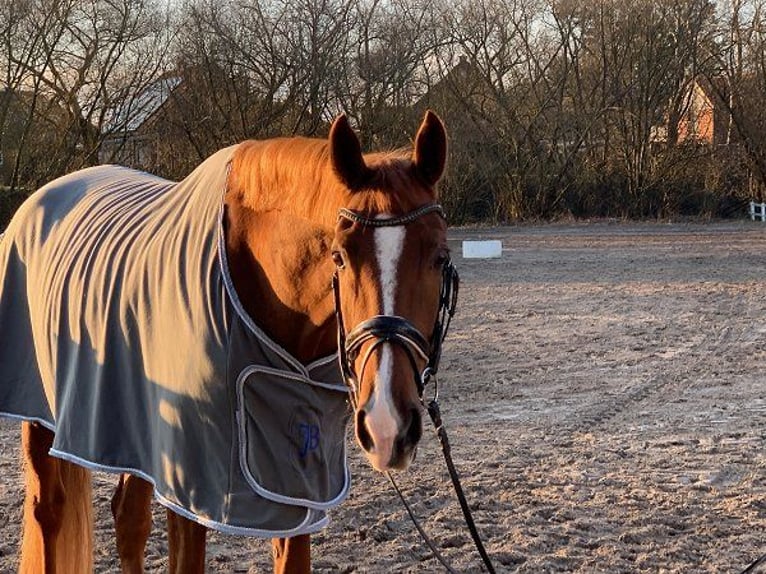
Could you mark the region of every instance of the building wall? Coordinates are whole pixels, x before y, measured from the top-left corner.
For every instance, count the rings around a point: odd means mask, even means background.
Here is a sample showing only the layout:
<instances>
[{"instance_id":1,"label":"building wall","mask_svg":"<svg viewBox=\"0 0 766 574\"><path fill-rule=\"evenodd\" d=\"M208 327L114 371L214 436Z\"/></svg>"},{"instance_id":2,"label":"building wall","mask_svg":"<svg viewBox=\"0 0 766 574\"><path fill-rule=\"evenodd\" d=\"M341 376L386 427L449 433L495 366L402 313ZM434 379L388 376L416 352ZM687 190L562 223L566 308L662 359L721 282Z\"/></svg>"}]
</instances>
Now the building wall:
<instances>
[{"instance_id":1,"label":"building wall","mask_svg":"<svg viewBox=\"0 0 766 574\"><path fill-rule=\"evenodd\" d=\"M690 90L687 110L679 123L679 143L687 141L700 143L713 144L715 137L715 111L713 103L699 83L695 82Z\"/></svg>"}]
</instances>

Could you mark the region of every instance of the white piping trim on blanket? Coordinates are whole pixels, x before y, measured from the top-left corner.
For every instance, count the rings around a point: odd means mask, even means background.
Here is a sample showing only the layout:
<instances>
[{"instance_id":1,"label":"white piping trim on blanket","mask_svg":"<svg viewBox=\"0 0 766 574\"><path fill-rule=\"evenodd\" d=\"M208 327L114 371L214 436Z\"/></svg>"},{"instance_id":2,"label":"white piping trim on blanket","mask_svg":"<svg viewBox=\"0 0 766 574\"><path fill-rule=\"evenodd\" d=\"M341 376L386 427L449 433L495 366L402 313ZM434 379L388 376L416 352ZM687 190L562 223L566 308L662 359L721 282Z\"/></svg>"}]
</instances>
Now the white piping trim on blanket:
<instances>
[{"instance_id":1,"label":"white piping trim on blanket","mask_svg":"<svg viewBox=\"0 0 766 574\"><path fill-rule=\"evenodd\" d=\"M329 523L329 517L325 516L319 521L311 523L311 510L307 509L305 518L295 529L281 530L270 530L228 525L199 516L171 501L157 491L155 482L150 476L139 470L126 467L114 467L92 462L74 455L53 448L49 450L50 455L94 471L113 473L126 473L137 476L150 483L154 488L154 496L160 504L182 516L206 527L226 534L267 538L277 537L282 538L317 532L325 528Z\"/></svg>"},{"instance_id":2,"label":"white piping trim on blanket","mask_svg":"<svg viewBox=\"0 0 766 574\"><path fill-rule=\"evenodd\" d=\"M343 443L344 484L339 494L334 498L325 502L320 502L298 497L292 497L276 493L262 486L252 474L246 462L247 458L246 446L247 440L245 427L243 403L244 399L244 381L251 374L261 372L277 375L337 391L339 386L313 381L304 377L275 369L253 365L242 370L237 379L236 386L237 409L236 414L239 442L239 457L240 467L245 478L249 485L262 497L283 504L303 506L317 510L326 510L337 506L348 496L351 480L347 457L347 452L345 439ZM348 392L343 387L342 392Z\"/></svg>"},{"instance_id":3,"label":"white piping trim on blanket","mask_svg":"<svg viewBox=\"0 0 766 574\"><path fill-rule=\"evenodd\" d=\"M303 364L280 345L274 341L261 329L257 325L244 308L239 298L230 275L225 245L224 228L223 222L225 194L228 187L228 175L231 169L231 161L227 166L227 180L222 195L218 219L218 258L224 285L235 311L249 329L265 344L273 351L294 367L296 371L308 377L310 370L320 365L338 360L337 353L325 358L318 359L307 366Z\"/></svg>"},{"instance_id":4,"label":"white piping trim on blanket","mask_svg":"<svg viewBox=\"0 0 766 574\"><path fill-rule=\"evenodd\" d=\"M322 358L316 360L308 364L306 368L309 372L309 373L315 369L333 362L338 362L338 355L336 352L335 354ZM347 393L348 391L348 387L343 386Z\"/></svg>"},{"instance_id":5,"label":"white piping trim on blanket","mask_svg":"<svg viewBox=\"0 0 766 574\"><path fill-rule=\"evenodd\" d=\"M44 419L32 416L21 415L0 411L0 418L5 418L11 420L22 422L35 422L42 425L49 430L55 433L55 425Z\"/></svg>"},{"instance_id":6,"label":"white piping trim on blanket","mask_svg":"<svg viewBox=\"0 0 766 574\"><path fill-rule=\"evenodd\" d=\"M227 534L265 538L278 537L290 537L305 534L311 534L326 528L329 523L329 517L325 516L319 521L311 522L311 508L306 504L306 515L302 522L293 529L285 530L270 530L228 525L199 516L171 501L157 491L154 479L144 472L134 468L103 465L56 449L50 449L49 454L53 456L92 470L117 474L124 473L135 475L152 484L154 496L160 504L182 516L206 527ZM21 422L34 422L40 424L55 434L55 425L44 419L38 417L13 414L14 413L0 412L0 418ZM346 495L349 482L348 469L346 464ZM251 476L246 473L246 480L250 483ZM314 510L324 510L319 507ZM286 373L279 371L281 375Z\"/></svg>"},{"instance_id":7,"label":"white piping trim on blanket","mask_svg":"<svg viewBox=\"0 0 766 574\"><path fill-rule=\"evenodd\" d=\"M252 364L244 368L237 378L237 383L239 386L239 380L247 370L246 376L254 372L260 372L276 376L293 379L299 382L346 394L348 394L348 387L344 384L340 384L328 383L314 380L300 373L293 373L273 367Z\"/></svg>"}]
</instances>

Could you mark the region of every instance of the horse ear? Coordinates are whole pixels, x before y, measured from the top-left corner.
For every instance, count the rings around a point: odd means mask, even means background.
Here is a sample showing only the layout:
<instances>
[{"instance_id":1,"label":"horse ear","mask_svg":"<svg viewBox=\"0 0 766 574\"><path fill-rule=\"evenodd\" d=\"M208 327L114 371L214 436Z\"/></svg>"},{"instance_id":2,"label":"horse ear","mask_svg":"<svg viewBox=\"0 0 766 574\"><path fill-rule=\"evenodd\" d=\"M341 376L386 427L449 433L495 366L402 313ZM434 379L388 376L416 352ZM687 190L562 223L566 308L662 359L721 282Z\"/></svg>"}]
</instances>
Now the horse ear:
<instances>
[{"instance_id":1,"label":"horse ear","mask_svg":"<svg viewBox=\"0 0 766 574\"><path fill-rule=\"evenodd\" d=\"M364 161L359 140L349 123L346 114L341 114L336 118L331 127L329 137L330 159L333 170L342 183L350 189L355 190L363 186L369 176L370 172Z\"/></svg>"},{"instance_id":2,"label":"horse ear","mask_svg":"<svg viewBox=\"0 0 766 574\"><path fill-rule=\"evenodd\" d=\"M440 118L433 111L427 110L415 139L413 162L418 173L429 186L435 185L442 176L446 165L447 153L447 139L445 127Z\"/></svg>"}]
</instances>

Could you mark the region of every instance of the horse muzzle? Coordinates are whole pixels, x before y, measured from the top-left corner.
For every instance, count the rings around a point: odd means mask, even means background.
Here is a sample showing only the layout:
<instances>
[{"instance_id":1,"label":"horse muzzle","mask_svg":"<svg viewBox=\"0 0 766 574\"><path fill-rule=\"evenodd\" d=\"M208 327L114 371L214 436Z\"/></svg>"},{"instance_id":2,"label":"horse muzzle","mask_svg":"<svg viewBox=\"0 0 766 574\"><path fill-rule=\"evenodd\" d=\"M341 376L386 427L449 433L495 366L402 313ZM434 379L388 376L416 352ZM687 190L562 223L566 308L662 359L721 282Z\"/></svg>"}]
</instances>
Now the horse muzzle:
<instances>
[{"instance_id":1,"label":"horse muzzle","mask_svg":"<svg viewBox=\"0 0 766 574\"><path fill-rule=\"evenodd\" d=\"M356 411L355 426L357 439L374 469L382 472L394 469L399 470L406 470L414 458L417 446L422 436L422 418L420 405L416 404L405 410L403 416L386 405L368 404Z\"/></svg>"},{"instance_id":2,"label":"horse muzzle","mask_svg":"<svg viewBox=\"0 0 766 574\"><path fill-rule=\"evenodd\" d=\"M421 367L429 361L429 343L411 323L402 317L379 315L361 323L349 333L344 349L346 379L349 384L355 409L355 426L357 439L374 468L381 471L407 468L413 458L416 446L422 435L421 398L422 394ZM377 357L377 369L367 369L368 364L373 356ZM362 393L362 386L371 389L362 403L358 401L368 393ZM359 367L357 376L355 364Z\"/></svg>"}]
</instances>

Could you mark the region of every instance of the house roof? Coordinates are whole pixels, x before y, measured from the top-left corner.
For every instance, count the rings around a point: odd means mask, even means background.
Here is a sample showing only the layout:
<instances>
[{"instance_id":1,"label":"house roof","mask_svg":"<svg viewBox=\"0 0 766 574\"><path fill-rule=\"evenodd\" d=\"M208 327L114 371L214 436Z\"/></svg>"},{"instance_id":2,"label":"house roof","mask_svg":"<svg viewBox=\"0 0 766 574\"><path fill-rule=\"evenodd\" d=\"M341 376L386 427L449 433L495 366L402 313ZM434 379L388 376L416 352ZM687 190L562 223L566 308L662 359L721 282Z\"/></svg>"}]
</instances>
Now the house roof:
<instances>
[{"instance_id":1,"label":"house roof","mask_svg":"<svg viewBox=\"0 0 766 574\"><path fill-rule=\"evenodd\" d=\"M160 108L165 104L173 90L183 81L179 75L166 75L152 82L136 95L132 96L127 96L114 108L112 113L104 125L103 131L107 133L136 131Z\"/></svg>"}]
</instances>

